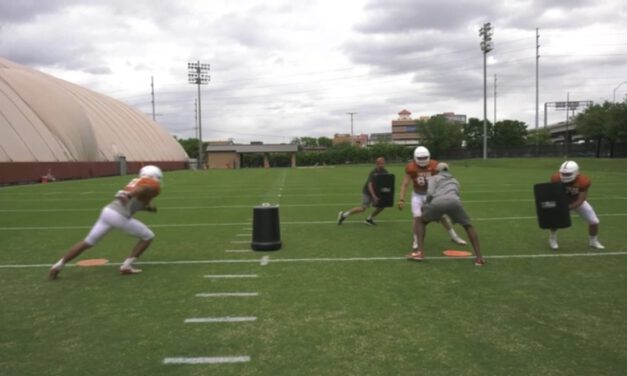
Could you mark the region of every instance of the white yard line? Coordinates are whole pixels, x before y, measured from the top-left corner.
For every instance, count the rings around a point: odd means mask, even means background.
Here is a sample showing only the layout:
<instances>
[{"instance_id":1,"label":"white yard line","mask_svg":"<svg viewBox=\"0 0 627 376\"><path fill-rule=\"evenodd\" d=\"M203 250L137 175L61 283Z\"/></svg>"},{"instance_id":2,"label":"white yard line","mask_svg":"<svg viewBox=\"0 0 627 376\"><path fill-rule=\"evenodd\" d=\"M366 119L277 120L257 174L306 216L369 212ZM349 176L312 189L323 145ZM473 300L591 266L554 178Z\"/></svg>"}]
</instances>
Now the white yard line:
<instances>
[{"instance_id":1,"label":"white yard line","mask_svg":"<svg viewBox=\"0 0 627 376\"><path fill-rule=\"evenodd\" d=\"M212 364L231 363L235 363L250 362L250 356L231 356L229 357L173 357L165 358L163 361L164 364Z\"/></svg>"},{"instance_id":2,"label":"white yard line","mask_svg":"<svg viewBox=\"0 0 627 376\"><path fill-rule=\"evenodd\" d=\"M252 297L257 296L260 294L258 293L242 292L244 293L201 293L194 295L197 297L207 298L208 297Z\"/></svg>"},{"instance_id":3,"label":"white yard line","mask_svg":"<svg viewBox=\"0 0 627 376\"><path fill-rule=\"evenodd\" d=\"M226 317L214 317L192 318L184 319L184 323L221 323L246 322L250 322L258 320L256 317L232 317L228 316Z\"/></svg>"},{"instance_id":4,"label":"white yard line","mask_svg":"<svg viewBox=\"0 0 627 376\"><path fill-rule=\"evenodd\" d=\"M217 279L239 278L256 278L259 276L256 274L233 274L229 275L204 275L204 278Z\"/></svg>"},{"instance_id":5,"label":"white yard line","mask_svg":"<svg viewBox=\"0 0 627 376\"><path fill-rule=\"evenodd\" d=\"M227 253L249 253L253 251L249 249L248 249L228 249L224 251Z\"/></svg>"},{"instance_id":6,"label":"white yard line","mask_svg":"<svg viewBox=\"0 0 627 376\"><path fill-rule=\"evenodd\" d=\"M27 226L5 227L0 227L0 231L47 230L57 230L86 229L91 229L91 225L71 225L67 226ZM196 227L215 227L240 226L247 223L238 222L233 223L199 223L177 224L153 224L148 227L155 228L173 228ZM477 222L489 221L532 220L536 220L537 216L513 216L509 217L500 217L478 218L471 219ZM338 222L335 220L315 221L283 221L280 225L318 225L335 224ZM411 218L406 219L392 220L379 220L378 223L406 223L411 222ZM611 213L609 214L596 214L600 217L626 217L627 213ZM252 235L248 234L236 234L235 237L249 237Z\"/></svg>"},{"instance_id":7,"label":"white yard line","mask_svg":"<svg viewBox=\"0 0 627 376\"><path fill-rule=\"evenodd\" d=\"M483 255L486 260L494 259L557 258L620 256L626 256L627 252L594 252L572 253L564 253L552 252L554 253L534 254L500 255L493 254ZM329 257L327 258L293 258L287 259L275 258L271 259L273 263L296 263L319 262L345 262L364 261L368 262L375 261L391 261L406 260L406 257L367 257L333 258ZM257 259L250 258L245 260L227 259L203 260L153 261L147 261L135 262L139 265L183 265L188 264L192 265L205 264L251 263L262 263L267 256ZM0 265L0 269L41 268L50 268L52 263L46 264L4 264ZM466 259L464 258L440 256L426 256L425 261L434 260L447 260ZM120 263L110 263L100 267L120 266ZM73 264L69 264L65 267L71 267L76 266ZM466 258L472 258L471 256Z\"/></svg>"}]
</instances>

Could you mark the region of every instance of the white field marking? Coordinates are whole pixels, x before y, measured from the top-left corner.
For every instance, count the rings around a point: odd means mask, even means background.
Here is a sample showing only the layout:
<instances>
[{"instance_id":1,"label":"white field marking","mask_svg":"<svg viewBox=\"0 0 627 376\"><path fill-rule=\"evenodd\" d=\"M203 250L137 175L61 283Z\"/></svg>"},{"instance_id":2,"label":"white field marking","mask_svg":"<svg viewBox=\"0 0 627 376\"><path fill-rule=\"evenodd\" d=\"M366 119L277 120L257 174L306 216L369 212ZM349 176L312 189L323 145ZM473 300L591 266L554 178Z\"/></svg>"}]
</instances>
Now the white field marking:
<instances>
[{"instance_id":1,"label":"white field marking","mask_svg":"<svg viewBox=\"0 0 627 376\"><path fill-rule=\"evenodd\" d=\"M234 250L225 250L225 252L230 253L244 253L253 252L249 249L236 249L238 250L232 249Z\"/></svg>"},{"instance_id":2,"label":"white field marking","mask_svg":"<svg viewBox=\"0 0 627 376\"><path fill-rule=\"evenodd\" d=\"M249 243L249 241L243 240L239 241L241 240L235 240L230 242L233 244L240 244Z\"/></svg>"},{"instance_id":3,"label":"white field marking","mask_svg":"<svg viewBox=\"0 0 627 376\"><path fill-rule=\"evenodd\" d=\"M241 208L250 209L254 205L215 205L213 206L168 206L166 207L160 206L158 210L195 210L218 209L234 209ZM99 212L103 207L92 207L94 208L52 209L0 209L0 212L22 212L26 213L49 212ZM316 204L282 204L281 207L342 207L354 204L354 202L332 203L326 202L328 203ZM512 202L534 202L534 199L501 199L499 200L489 199L487 200L463 200L463 203L489 203ZM588 201L611 200L627 200L627 197L623 196L588 196ZM29 199L28 201L33 201Z\"/></svg>"},{"instance_id":4,"label":"white field marking","mask_svg":"<svg viewBox=\"0 0 627 376\"><path fill-rule=\"evenodd\" d=\"M252 228L242 228L243 231L252 231Z\"/></svg>"},{"instance_id":5,"label":"white field marking","mask_svg":"<svg viewBox=\"0 0 627 376\"><path fill-rule=\"evenodd\" d=\"M184 319L184 323L222 323L227 322L225 323L238 322L247 322L256 321L258 317L232 317L229 316L225 317L215 317L193 318Z\"/></svg>"},{"instance_id":6,"label":"white field marking","mask_svg":"<svg viewBox=\"0 0 627 376\"><path fill-rule=\"evenodd\" d=\"M165 358L163 361L164 364L214 364L229 363L233 363L250 362L250 356L231 356L229 357L173 357Z\"/></svg>"},{"instance_id":7,"label":"white field marking","mask_svg":"<svg viewBox=\"0 0 627 376\"><path fill-rule=\"evenodd\" d=\"M586 257L615 256L626 256L627 252L621 251L619 252L595 252L573 253L524 254L514 255L483 255L485 259L514 259L533 258ZM355 257L351 258L307 258L285 259L272 259L272 262L296 263L301 262L340 262L363 261L391 261L406 260L406 257ZM263 256L261 259L217 260L191 260L169 261L145 261L135 262L139 265L185 265L239 263L259 263L263 260ZM50 268L52 264L28 264L0 265L0 269L40 268ZM464 259L464 257L426 256L426 260L449 260ZM109 263L102 266L103 267L120 266L122 263ZM67 264L66 267L74 267L74 264ZM468 259L474 256L469 256Z\"/></svg>"},{"instance_id":8,"label":"white field marking","mask_svg":"<svg viewBox=\"0 0 627 376\"><path fill-rule=\"evenodd\" d=\"M152 228L173 228L196 227L213 227L236 226L240 226L247 223L191 223L187 224L154 224L149 226ZM83 229L91 229L92 225L88 226L39 226L17 227L0 227L0 231L38 230L60 230ZM472 218L472 221L480 222L485 221L527 220L536 220L537 216L515 216L511 217L500 217L478 218ZM313 225L336 224L337 220L327 220L323 221L283 221L280 225ZM406 219L394 220L380 220L377 222L386 223L407 223L411 222L411 218ZM627 216L627 213L612 213L608 214L596 214L600 217L622 217ZM235 237L250 237L250 234L236 234Z\"/></svg>"},{"instance_id":9,"label":"white field marking","mask_svg":"<svg viewBox=\"0 0 627 376\"><path fill-rule=\"evenodd\" d=\"M260 263L261 266L265 266L269 264L269 256L266 255L261 258Z\"/></svg>"},{"instance_id":10,"label":"white field marking","mask_svg":"<svg viewBox=\"0 0 627 376\"><path fill-rule=\"evenodd\" d=\"M194 295L197 297L207 298L210 297L248 297L257 296L260 294L258 293L201 293Z\"/></svg>"},{"instance_id":11,"label":"white field marking","mask_svg":"<svg viewBox=\"0 0 627 376\"><path fill-rule=\"evenodd\" d=\"M204 275L204 278L220 279L221 278L256 278L259 276L256 274L235 274L231 275Z\"/></svg>"},{"instance_id":12,"label":"white field marking","mask_svg":"<svg viewBox=\"0 0 627 376\"><path fill-rule=\"evenodd\" d=\"M239 237L248 237L251 235L248 233L244 234L237 234L234 236Z\"/></svg>"}]
</instances>

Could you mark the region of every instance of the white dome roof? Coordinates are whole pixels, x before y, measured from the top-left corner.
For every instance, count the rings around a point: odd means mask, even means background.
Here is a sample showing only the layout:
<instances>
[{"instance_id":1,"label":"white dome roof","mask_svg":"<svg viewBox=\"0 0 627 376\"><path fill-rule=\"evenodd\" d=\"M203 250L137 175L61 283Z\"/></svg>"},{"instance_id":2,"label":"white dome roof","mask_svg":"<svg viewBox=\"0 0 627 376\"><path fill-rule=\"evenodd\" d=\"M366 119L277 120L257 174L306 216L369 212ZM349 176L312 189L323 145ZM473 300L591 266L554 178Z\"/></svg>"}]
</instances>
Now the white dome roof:
<instances>
[{"instance_id":1,"label":"white dome roof","mask_svg":"<svg viewBox=\"0 0 627 376\"><path fill-rule=\"evenodd\" d=\"M188 157L179 143L157 123L139 111L121 102L79 86L7 60L0 57L0 162L56 162L115 161L119 155L125 156L127 161L186 161Z\"/></svg>"}]
</instances>

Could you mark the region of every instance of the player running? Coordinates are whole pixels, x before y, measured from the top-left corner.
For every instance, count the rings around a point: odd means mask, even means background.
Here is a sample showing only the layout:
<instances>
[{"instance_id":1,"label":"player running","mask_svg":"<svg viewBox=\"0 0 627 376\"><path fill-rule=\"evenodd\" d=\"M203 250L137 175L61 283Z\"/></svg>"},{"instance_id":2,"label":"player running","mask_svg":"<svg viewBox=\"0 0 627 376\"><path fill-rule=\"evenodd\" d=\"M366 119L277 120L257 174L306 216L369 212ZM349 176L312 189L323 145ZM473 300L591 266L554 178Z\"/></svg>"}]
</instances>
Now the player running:
<instances>
[{"instance_id":1,"label":"player running","mask_svg":"<svg viewBox=\"0 0 627 376\"><path fill-rule=\"evenodd\" d=\"M419 249L419 240L421 237L422 226L420 224L422 217L422 207L426 201L427 191L427 178L438 173L437 169L438 161L431 159L429 150L422 146L418 146L414 151L414 159L407 164L405 168L405 175L400 190L400 197L398 207L401 211L404 206L405 193L410 181L413 185L412 199L411 200L413 219L413 236L412 251ZM455 231L448 218L445 215L440 221L451 237L452 242L462 245L467 244Z\"/></svg>"},{"instance_id":2,"label":"player running","mask_svg":"<svg viewBox=\"0 0 627 376\"><path fill-rule=\"evenodd\" d=\"M120 267L120 274L134 274L141 273L141 269L133 268L132 264L150 245L155 235L146 225L132 217L136 212L142 210L156 213L157 208L151 204L152 199L159 196L163 174L157 166L147 165L140 170L138 178L133 179L121 190L117 192L113 201L102 209L100 216L85 239L80 241L70 248L63 258L51 267L49 274L49 280L55 280L65 264L78 256L83 252L97 244L105 234L114 228L118 229L139 239L129 256Z\"/></svg>"},{"instance_id":3,"label":"player running","mask_svg":"<svg viewBox=\"0 0 627 376\"><path fill-rule=\"evenodd\" d=\"M560 166L559 170L551 176L551 182L562 182L569 200L569 209L578 213L588 224L589 246L596 249L602 249L606 248L598 241L599 224L600 222L593 208L587 201L587 197L588 191L591 185L591 181L587 176L580 174L578 164L573 161L566 161ZM557 240L557 229L550 229L549 244L553 250L557 250L559 247Z\"/></svg>"}]
</instances>

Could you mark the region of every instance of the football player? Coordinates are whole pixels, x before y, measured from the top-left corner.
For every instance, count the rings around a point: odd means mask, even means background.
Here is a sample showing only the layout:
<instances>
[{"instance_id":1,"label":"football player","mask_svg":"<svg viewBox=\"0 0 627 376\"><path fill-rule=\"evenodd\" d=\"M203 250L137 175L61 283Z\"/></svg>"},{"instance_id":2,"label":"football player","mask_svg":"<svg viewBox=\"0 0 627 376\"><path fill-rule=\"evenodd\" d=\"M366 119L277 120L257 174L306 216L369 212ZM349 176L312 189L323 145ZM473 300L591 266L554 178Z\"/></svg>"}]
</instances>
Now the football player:
<instances>
[{"instance_id":1,"label":"football player","mask_svg":"<svg viewBox=\"0 0 627 376\"><path fill-rule=\"evenodd\" d=\"M143 270L134 268L132 264L150 245L155 235L146 225L132 217L136 212L142 210L156 213L157 208L150 202L160 194L163 177L163 173L158 167L151 165L143 167L140 171L138 177L132 180L121 190L116 193L112 202L103 208L97 221L85 239L78 242L69 249L65 256L52 266L49 272L49 279L53 280L57 278L64 265L98 243L113 227L139 239L128 257L120 267L120 273L126 275L139 273Z\"/></svg>"},{"instance_id":2,"label":"football player","mask_svg":"<svg viewBox=\"0 0 627 376\"><path fill-rule=\"evenodd\" d=\"M439 220L445 215L449 216L451 220L463 226L471 242L475 256L474 266L483 266L486 262L481 253L478 235L467 214L460 199L460 183L452 176L446 163L438 163L437 168L438 174L430 177L429 178L427 194L427 204L423 207L421 227L419 243L419 249L408 255L408 259L419 261L424 260L424 243L426 230L426 226L429 222Z\"/></svg>"},{"instance_id":3,"label":"football player","mask_svg":"<svg viewBox=\"0 0 627 376\"><path fill-rule=\"evenodd\" d=\"M366 181L362 189L362 204L347 211L340 211L337 220L337 224L341 225L345 219L354 214L364 212L371 206L375 207L374 211L365 219L364 223L370 225L376 225L374 218L385 208L379 206L379 197L377 197L375 190L375 179L378 174L388 174L388 172L385 168L385 159L382 157L378 157L375 162L375 168L370 172Z\"/></svg>"},{"instance_id":4,"label":"football player","mask_svg":"<svg viewBox=\"0 0 627 376\"><path fill-rule=\"evenodd\" d=\"M400 196L398 204L398 208L402 210L404 206L405 193L410 182L412 182L413 188L411 201L413 218L413 236L412 251L415 252L419 247L418 240L422 237L421 232L423 227L420 225L422 217L422 208L426 201L427 193L427 178L438 173L437 169L438 161L431 159L429 150L425 147L419 146L414 149L414 158L405 166L405 175L400 190ZM467 244L455 231L448 217L444 216L441 220L442 224L448 232L453 242L462 245Z\"/></svg>"},{"instance_id":5,"label":"football player","mask_svg":"<svg viewBox=\"0 0 627 376\"><path fill-rule=\"evenodd\" d=\"M569 200L569 209L578 213L588 224L589 246L596 249L605 249L598 239L599 225L600 222L593 208L587 201L587 197L588 191L591 185L591 180L586 176L580 173L578 164L573 161L566 161L560 166L559 170L551 176L551 182L562 182ZM549 243L550 247L555 250L559 248L556 235L557 229L550 229Z\"/></svg>"}]
</instances>

